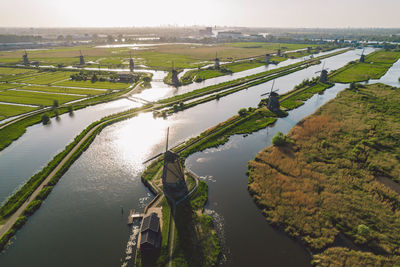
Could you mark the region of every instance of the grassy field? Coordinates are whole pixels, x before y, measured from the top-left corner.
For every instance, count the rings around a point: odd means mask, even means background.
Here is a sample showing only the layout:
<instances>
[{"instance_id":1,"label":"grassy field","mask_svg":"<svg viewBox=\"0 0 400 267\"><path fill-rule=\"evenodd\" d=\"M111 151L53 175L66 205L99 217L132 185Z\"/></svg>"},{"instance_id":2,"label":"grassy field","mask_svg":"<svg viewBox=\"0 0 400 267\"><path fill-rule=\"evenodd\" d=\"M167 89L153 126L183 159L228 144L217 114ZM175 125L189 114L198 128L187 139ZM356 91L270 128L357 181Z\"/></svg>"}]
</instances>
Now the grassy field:
<instances>
[{"instance_id":1,"label":"grassy field","mask_svg":"<svg viewBox=\"0 0 400 267\"><path fill-rule=\"evenodd\" d=\"M300 106L304 104L304 100L305 101L312 97L314 94L323 92L323 91L332 86L333 85L329 85L321 83L317 83L317 84L304 88L300 88L301 92L297 93L295 92L294 94L290 93L282 96L280 97L287 100L285 100L281 101L280 105L288 110L291 110ZM286 99L286 98L290 96L290 98Z\"/></svg>"},{"instance_id":2,"label":"grassy field","mask_svg":"<svg viewBox=\"0 0 400 267\"><path fill-rule=\"evenodd\" d=\"M371 79L378 79L383 76L392 65L395 62L400 58L400 52L386 51L378 51L366 56L365 63L355 62L349 64L345 67L335 72L330 78L331 81L343 83L356 82L365 81Z\"/></svg>"},{"instance_id":3,"label":"grassy field","mask_svg":"<svg viewBox=\"0 0 400 267\"><path fill-rule=\"evenodd\" d=\"M2 120L8 117L16 116L17 115L31 111L35 110L37 108L32 107L22 106L11 105L3 104L0 103L0 120Z\"/></svg>"},{"instance_id":4,"label":"grassy field","mask_svg":"<svg viewBox=\"0 0 400 267\"><path fill-rule=\"evenodd\" d=\"M100 90L84 89L64 88L48 86L25 86L18 89L20 90L24 90L39 91L48 92L65 93L74 94L91 95L95 95L102 94L108 92L105 90Z\"/></svg>"},{"instance_id":5,"label":"grassy field","mask_svg":"<svg viewBox=\"0 0 400 267\"><path fill-rule=\"evenodd\" d=\"M372 258L375 267L379 258L391 262L397 256L396 265L400 264L399 258L400 252L400 197L395 191L379 182L377 177L386 177L400 183L400 89L378 84L351 90L345 90L334 100L323 106L313 115L305 119L292 129L288 135L290 142L282 146L271 146L259 152L254 160L249 162L249 190L269 222L284 229L288 234L303 241L311 250L322 253L314 258L320 263L342 261L354 262L356 258ZM334 241L344 235L355 246L368 249L380 257L372 257L364 252L347 253L347 258L336 258L344 253L328 253L325 249L336 245Z\"/></svg>"},{"instance_id":6,"label":"grassy field","mask_svg":"<svg viewBox=\"0 0 400 267\"><path fill-rule=\"evenodd\" d=\"M127 83L111 82L100 82L100 81L93 83L89 80L85 81L75 81L69 80L67 81L63 81L55 83L52 85L71 87L93 88L104 89L109 89L118 90L127 88L131 85Z\"/></svg>"},{"instance_id":7,"label":"grassy field","mask_svg":"<svg viewBox=\"0 0 400 267\"><path fill-rule=\"evenodd\" d=\"M0 84L0 91L6 90L9 89L18 87L18 85L9 84L1 83Z\"/></svg>"},{"instance_id":8,"label":"grassy field","mask_svg":"<svg viewBox=\"0 0 400 267\"><path fill-rule=\"evenodd\" d=\"M20 82L34 84L44 85L53 83L64 80L69 79L71 74L74 74L74 72L69 72L59 71L57 72L41 72L40 75L39 75L25 79L19 79L18 81Z\"/></svg>"},{"instance_id":9,"label":"grassy field","mask_svg":"<svg viewBox=\"0 0 400 267\"><path fill-rule=\"evenodd\" d=\"M80 96L63 95L55 94L40 93L34 92L30 92L16 91L12 90L10 91L4 91L0 92L0 97L1 101L6 102L22 104L26 104L42 106L51 106L54 100L58 100L60 104L83 98Z\"/></svg>"},{"instance_id":10,"label":"grassy field","mask_svg":"<svg viewBox=\"0 0 400 267\"><path fill-rule=\"evenodd\" d=\"M10 82L22 77L27 77L32 76L38 73L38 70L34 69L14 68L10 68L0 67L0 81L2 81L6 82L6 81Z\"/></svg>"},{"instance_id":11,"label":"grassy field","mask_svg":"<svg viewBox=\"0 0 400 267\"><path fill-rule=\"evenodd\" d=\"M143 64L149 67L156 69L170 70L173 60L176 68L195 68L199 66L203 66L214 60L216 53L222 61L230 61L238 59L264 55L267 53L274 53L280 45L282 51L300 49L315 45L301 44L283 44L259 42L261 43L232 43L212 45L184 44L175 44L150 46L145 49L135 50L134 58L135 64ZM79 47L64 47L52 49L32 51L28 51L29 60L34 61L39 61L41 65L56 65L60 64L69 65L75 65L79 63L80 49L85 57L86 62L93 61L95 68L98 63L114 67L128 64L129 54L132 50L128 48L99 48L88 46L81 46ZM9 52L0 52L0 63L15 64L22 63L23 50Z\"/></svg>"}]
</instances>

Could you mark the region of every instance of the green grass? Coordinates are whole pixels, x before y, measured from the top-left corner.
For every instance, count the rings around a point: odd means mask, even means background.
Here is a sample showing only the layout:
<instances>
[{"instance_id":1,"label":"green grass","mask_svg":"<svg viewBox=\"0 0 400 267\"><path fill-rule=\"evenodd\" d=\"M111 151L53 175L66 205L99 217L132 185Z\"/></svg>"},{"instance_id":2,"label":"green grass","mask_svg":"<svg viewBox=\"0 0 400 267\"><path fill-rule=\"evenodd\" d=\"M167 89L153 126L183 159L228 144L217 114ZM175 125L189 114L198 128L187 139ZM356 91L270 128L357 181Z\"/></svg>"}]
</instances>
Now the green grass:
<instances>
[{"instance_id":1,"label":"green grass","mask_svg":"<svg viewBox=\"0 0 400 267\"><path fill-rule=\"evenodd\" d=\"M14 116L25 113L31 111L35 110L37 108L31 107L21 106L2 104L0 102L0 120L5 119L5 118Z\"/></svg>"},{"instance_id":2,"label":"green grass","mask_svg":"<svg viewBox=\"0 0 400 267\"><path fill-rule=\"evenodd\" d=\"M62 95L56 94L51 94L31 92L17 91L2 91L0 94L0 99L5 102L24 104L36 105L43 106L51 106L54 100L58 100L60 104L68 102L82 98L81 96Z\"/></svg>"},{"instance_id":3,"label":"green grass","mask_svg":"<svg viewBox=\"0 0 400 267\"><path fill-rule=\"evenodd\" d=\"M31 73L35 73L38 71L36 70L24 68L12 68L0 67L0 76L12 75L23 74Z\"/></svg>"},{"instance_id":4,"label":"green grass","mask_svg":"<svg viewBox=\"0 0 400 267\"><path fill-rule=\"evenodd\" d=\"M330 78L331 81L343 83L357 82L366 81L370 79L378 79L383 76L392 65L395 62L400 58L400 52L386 51L377 51L366 56L365 63L360 63L360 62L349 64L333 73Z\"/></svg>"},{"instance_id":5,"label":"green grass","mask_svg":"<svg viewBox=\"0 0 400 267\"><path fill-rule=\"evenodd\" d=\"M1 83L0 84L0 91L3 91L4 90L18 87L18 85L11 84Z\"/></svg>"},{"instance_id":6,"label":"green grass","mask_svg":"<svg viewBox=\"0 0 400 267\"><path fill-rule=\"evenodd\" d=\"M55 85L59 86L76 87L88 88L109 89L118 90L127 88L131 85L127 83L111 82L100 82L100 81L93 83L90 81L74 81L70 80L68 81L64 81L52 84Z\"/></svg>"},{"instance_id":7,"label":"green grass","mask_svg":"<svg viewBox=\"0 0 400 267\"><path fill-rule=\"evenodd\" d=\"M299 89L282 96L279 98L288 98L279 104L283 107L287 109L285 110L291 110L300 106L304 104L304 102L310 98L315 94L317 93L321 93L331 86L334 86L331 84L327 85L327 84L318 83L309 87Z\"/></svg>"},{"instance_id":8,"label":"green grass","mask_svg":"<svg viewBox=\"0 0 400 267\"><path fill-rule=\"evenodd\" d=\"M71 74L73 74L73 72L66 72L60 71L62 72L43 72L39 75L32 78L28 78L24 80L19 80L19 82L34 84L38 84L42 85L49 84L64 80L69 79Z\"/></svg>"},{"instance_id":9,"label":"green grass","mask_svg":"<svg viewBox=\"0 0 400 267\"><path fill-rule=\"evenodd\" d=\"M272 49L276 50L280 47L282 51L290 50L294 50L301 49L309 47L314 47L318 45L302 44L297 44L279 43L275 43L255 42L236 42L234 43L227 43L226 46L237 47L245 48L250 49L260 48L263 49Z\"/></svg>"},{"instance_id":10,"label":"green grass","mask_svg":"<svg viewBox=\"0 0 400 267\"><path fill-rule=\"evenodd\" d=\"M261 62L255 60L251 61L237 62L223 65L226 69L230 70L233 72L238 72L254 68L262 66L265 66L265 62Z\"/></svg>"},{"instance_id":11,"label":"green grass","mask_svg":"<svg viewBox=\"0 0 400 267\"><path fill-rule=\"evenodd\" d=\"M75 94L90 95L94 95L103 94L107 92L106 90L101 90L81 89L65 88L46 86L26 86L18 89L23 90L29 90L38 91L49 92L64 93Z\"/></svg>"}]
</instances>

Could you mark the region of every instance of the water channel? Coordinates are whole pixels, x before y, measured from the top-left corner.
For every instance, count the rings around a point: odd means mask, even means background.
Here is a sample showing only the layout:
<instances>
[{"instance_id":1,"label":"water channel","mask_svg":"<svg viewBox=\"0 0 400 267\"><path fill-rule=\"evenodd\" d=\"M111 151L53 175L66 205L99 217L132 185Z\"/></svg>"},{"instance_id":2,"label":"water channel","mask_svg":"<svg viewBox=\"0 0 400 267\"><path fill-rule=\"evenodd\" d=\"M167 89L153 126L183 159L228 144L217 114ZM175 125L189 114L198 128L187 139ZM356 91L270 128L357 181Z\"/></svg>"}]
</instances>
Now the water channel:
<instances>
[{"instance_id":1,"label":"water channel","mask_svg":"<svg viewBox=\"0 0 400 267\"><path fill-rule=\"evenodd\" d=\"M216 101L212 101L175 114L166 120L153 118L151 114L142 114L136 117L110 126L103 130L88 149L70 168L38 211L17 234L15 240L0 257L0 266L118 266L125 262L127 242L133 230L126 225L127 212L130 207L140 211L152 196L140 181L140 175L144 168L142 161L163 150L166 127L171 127L170 139L171 144L177 144L234 115L238 109L257 105L261 94L270 87L271 81L228 96ZM317 108L331 99L346 86L338 84L321 95L316 95L299 108L290 112L288 117L278 120L275 125L245 137L233 135L228 143L223 146L192 155L187 161L187 166L206 180L209 185L209 204L206 210L215 218L221 232L226 260L224 264L228 266L261 266L267 262L273 266L309 266L310 259L303 247L269 225L265 220L247 192L247 163L260 150L270 144L271 137L278 131L287 132L301 119L313 113ZM43 152L38 145L33 155L26 144L23 152L12 152L19 147L13 144L0 154L0 163L11 157L20 164L8 171L12 173L20 173L33 157L43 158L49 157L50 152L42 157ZM275 84L281 93L290 90L304 79L314 77L321 66L312 67L277 79ZM357 58L360 51L355 50L324 60L327 67L334 70ZM66 135L70 128L53 135L50 141L42 131L42 146L53 147L58 144L56 137ZM4 175L9 165L3 165L0 169L0 177L7 177L1 183L6 185L14 178ZM26 143L36 143L39 136L29 132L34 126L21 138L28 138ZM73 138L76 134L71 137L59 137L64 141ZM29 154L24 159L18 158L25 153ZM4 191L2 196L10 194ZM125 212L121 214L121 205ZM9 156L4 158L4 152Z\"/></svg>"}]
</instances>

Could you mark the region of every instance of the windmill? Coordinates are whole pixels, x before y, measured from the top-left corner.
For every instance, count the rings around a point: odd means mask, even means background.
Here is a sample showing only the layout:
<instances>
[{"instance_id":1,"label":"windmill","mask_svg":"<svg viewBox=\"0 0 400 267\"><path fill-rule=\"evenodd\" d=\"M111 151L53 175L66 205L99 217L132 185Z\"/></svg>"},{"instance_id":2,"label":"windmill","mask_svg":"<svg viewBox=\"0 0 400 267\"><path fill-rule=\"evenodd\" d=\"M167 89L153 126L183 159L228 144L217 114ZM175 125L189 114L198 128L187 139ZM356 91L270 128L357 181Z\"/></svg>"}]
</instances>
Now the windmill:
<instances>
[{"instance_id":1,"label":"windmill","mask_svg":"<svg viewBox=\"0 0 400 267\"><path fill-rule=\"evenodd\" d=\"M279 56L280 58L281 54L281 46L279 43L279 47L277 51L277 56Z\"/></svg>"},{"instance_id":2,"label":"windmill","mask_svg":"<svg viewBox=\"0 0 400 267\"><path fill-rule=\"evenodd\" d=\"M169 131L169 127L167 130L166 146L164 156L164 163L162 177L163 189L166 196L170 199L174 201L178 201L186 196L187 192L187 188L184 176L184 172L181 166L180 161L180 156L168 149Z\"/></svg>"},{"instance_id":3,"label":"windmill","mask_svg":"<svg viewBox=\"0 0 400 267\"><path fill-rule=\"evenodd\" d=\"M129 67L131 72L135 71L134 70L134 62L132 58L132 53L130 50L130 54Z\"/></svg>"},{"instance_id":4,"label":"windmill","mask_svg":"<svg viewBox=\"0 0 400 267\"><path fill-rule=\"evenodd\" d=\"M270 64L270 54L266 54L265 57L265 61L267 65Z\"/></svg>"},{"instance_id":5,"label":"windmill","mask_svg":"<svg viewBox=\"0 0 400 267\"><path fill-rule=\"evenodd\" d=\"M79 57L80 61L80 65L85 65L85 62L84 57L81 50L80 51L80 56Z\"/></svg>"},{"instance_id":6,"label":"windmill","mask_svg":"<svg viewBox=\"0 0 400 267\"><path fill-rule=\"evenodd\" d=\"M280 105L278 97L280 95L276 92L280 90L279 89L273 90L275 82L275 80L273 80L273 81L270 92L265 93L260 96L264 96L268 95L269 96L268 98L267 107L270 111L274 112L278 112L280 109Z\"/></svg>"},{"instance_id":7,"label":"windmill","mask_svg":"<svg viewBox=\"0 0 400 267\"><path fill-rule=\"evenodd\" d=\"M325 63L324 61L321 71L314 72L317 73L321 73L319 80L319 81L323 83L327 83L328 79L328 68L325 69Z\"/></svg>"},{"instance_id":8,"label":"windmill","mask_svg":"<svg viewBox=\"0 0 400 267\"><path fill-rule=\"evenodd\" d=\"M361 54L356 54L360 56L360 60L359 61L360 63L364 63L365 61L365 57L364 53L365 49L364 47Z\"/></svg>"},{"instance_id":9,"label":"windmill","mask_svg":"<svg viewBox=\"0 0 400 267\"><path fill-rule=\"evenodd\" d=\"M217 51L216 53L215 61L214 68L216 69L220 69L220 60L217 55Z\"/></svg>"},{"instance_id":10,"label":"windmill","mask_svg":"<svg viewBox=\"0 0 400 267\"><path fill-rule=\"evenodd\" d=\"M175 70L174 65L174 61L172 61L171 81L174 86L179 86L180 84L178 76L178 72L179 71Z\"/></svg>"},{"instance_id":11,"label":"windmill","mask_svg":"<svg viewBox=\"0 0 400 267\"><path fill-rule=\"evenodd\" d=\"M29 63L28 55L26 51L25 49L25 51L22 57L23 57L23 63L24 65L28 65Z\"/></svg>"}]
</instances>

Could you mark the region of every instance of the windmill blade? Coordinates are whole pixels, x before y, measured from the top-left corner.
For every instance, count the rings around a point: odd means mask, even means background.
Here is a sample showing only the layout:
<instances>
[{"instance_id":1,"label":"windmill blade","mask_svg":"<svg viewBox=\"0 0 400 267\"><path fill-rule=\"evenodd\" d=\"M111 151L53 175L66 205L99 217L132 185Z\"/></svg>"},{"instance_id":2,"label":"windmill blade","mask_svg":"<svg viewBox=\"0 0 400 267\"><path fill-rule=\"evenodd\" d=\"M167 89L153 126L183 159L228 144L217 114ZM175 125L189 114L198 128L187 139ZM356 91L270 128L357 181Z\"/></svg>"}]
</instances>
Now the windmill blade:
<instances>
[{"instance_id":1,"label":"windmill blade","mask_svg":"<svg viewBox=\"0 0 400 267\"><path fill-rule=\"evenodd\" d=\"M169 126L167 129L167 133L166 146L166 150L164 151L168 151L168 146L169 132Z\"/></svg>"},{"instance_id":2,"label":"windmill blade","mask_svg":"<svg viewBox=\"0 0 400 267\"><path fill-rule=\"evenodd\" d=\"M261 94L261 96L269 95L270 93L271 92L266 92L268 93Z\"/></svg>"},{"instance_id":3,"label":"windmill blade","mask_svg":"<svg viewBox=\"0 0 400 267\"><path fill-rule=\"evenodd\" d=\"M155 159L163 154L162 152L160 153L159 153L156 155L148 159L141 164L145 164Z\"/></svg>"},{"instance_id":4,"label":"windmill blade","mask_svg":"<svg viewBox=\"0 0 400 267\"><path fill-rule=\"evenodd\" d=\"M275 80L274 78L271 89L271 93L274 87L275 81Z\"/></svg>"}]
</instances>

